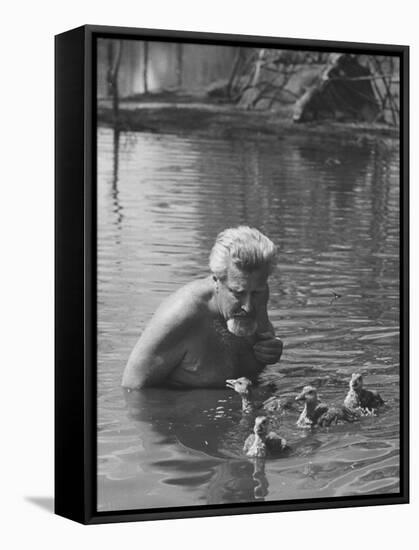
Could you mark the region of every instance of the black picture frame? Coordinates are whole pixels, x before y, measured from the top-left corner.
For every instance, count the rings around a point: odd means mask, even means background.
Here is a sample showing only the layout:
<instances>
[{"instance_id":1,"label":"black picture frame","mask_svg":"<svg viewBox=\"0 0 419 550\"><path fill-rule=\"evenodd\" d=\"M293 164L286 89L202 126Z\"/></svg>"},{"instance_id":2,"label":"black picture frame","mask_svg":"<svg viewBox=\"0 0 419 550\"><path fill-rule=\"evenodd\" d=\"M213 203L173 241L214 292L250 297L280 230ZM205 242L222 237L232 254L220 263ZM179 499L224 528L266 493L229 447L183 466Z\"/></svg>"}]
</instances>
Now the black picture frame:
<instances>
[{"instance_id":1,"label":"black picture frame","mask_svg":"<svg viewBox=\"0 0 419 550\"><path fill-rule=\"evenodd\" d=\"M55 317L56 321L55 344L55 513L84 524L224 515L409 503L409 256L408 211L409 197L409 50L407 46L199 33L86 25L55 36L56 153L55 184ZM402 394L400 414L400 493L396 494L273 502L193 506L170 508L101 512L96 509L96 206L96 42L98 38L142 39L177 42L261 47L266 46L322 51L344 52L348 50L379 55L399 55L401 76L400 145L401 154L400 237L400 284L401 324L400 355L401 359L400 390Z\"/></svg>"}]
</instances>

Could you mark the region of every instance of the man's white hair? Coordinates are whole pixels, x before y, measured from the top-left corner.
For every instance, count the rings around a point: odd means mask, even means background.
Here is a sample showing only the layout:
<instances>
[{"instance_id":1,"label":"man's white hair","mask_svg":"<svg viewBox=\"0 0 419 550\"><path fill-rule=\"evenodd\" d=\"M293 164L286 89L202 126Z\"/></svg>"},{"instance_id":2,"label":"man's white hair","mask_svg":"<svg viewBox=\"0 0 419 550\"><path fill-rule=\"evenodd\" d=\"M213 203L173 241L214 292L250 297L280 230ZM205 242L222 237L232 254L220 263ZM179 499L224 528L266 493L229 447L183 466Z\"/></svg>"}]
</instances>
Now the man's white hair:
<instances>
[{"instance_id":1,"label":"man's white hair","mask_svg":"<svg viewBox=\"0 0 419 550\"><path fill-rule=\"evenodd\" d=\"M269 275L275 267L277 256L277 251L276 247L272 241L255 228L247 226L237 226L239 227L225 229L217 236L216 241L210 253L209 266L212 273L222 280L226 277L228 268L231 262L240 269L248 272L267 267Z\"/></svg>"}]
</instances>

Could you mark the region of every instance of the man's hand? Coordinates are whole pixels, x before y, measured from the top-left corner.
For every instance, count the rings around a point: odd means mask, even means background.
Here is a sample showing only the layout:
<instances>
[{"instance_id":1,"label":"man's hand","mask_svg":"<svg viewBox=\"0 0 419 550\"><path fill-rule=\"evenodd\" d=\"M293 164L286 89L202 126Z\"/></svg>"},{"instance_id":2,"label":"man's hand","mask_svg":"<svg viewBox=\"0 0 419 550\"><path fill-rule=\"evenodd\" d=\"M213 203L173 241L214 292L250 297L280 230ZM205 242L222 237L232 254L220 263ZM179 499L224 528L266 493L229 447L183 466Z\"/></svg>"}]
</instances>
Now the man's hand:
<instances>
[{"instance_id":1,"label":"man's hand","mask_svg":"<svg viewBox=\"0 0 419 550\"><path fill-rule=\"evenodd\" d=\"M253 348L255 356L257 360L264 364L273 364L279 361L282 353L283 346L282 341L278 338L271 332L266 332L262 333L257 334L258 341L254 344Z\"/></svg>"}]
</instances>

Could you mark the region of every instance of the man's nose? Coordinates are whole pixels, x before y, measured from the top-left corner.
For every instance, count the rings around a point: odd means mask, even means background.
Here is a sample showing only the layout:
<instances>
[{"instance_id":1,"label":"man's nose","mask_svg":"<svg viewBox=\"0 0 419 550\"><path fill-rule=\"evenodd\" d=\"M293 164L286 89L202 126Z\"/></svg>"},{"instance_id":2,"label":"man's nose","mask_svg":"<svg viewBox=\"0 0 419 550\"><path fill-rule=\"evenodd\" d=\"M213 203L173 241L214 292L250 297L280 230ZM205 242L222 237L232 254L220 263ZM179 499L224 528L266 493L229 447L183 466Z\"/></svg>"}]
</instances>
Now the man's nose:
<instances>
[{"instance_id":1,"label":"man's nose","mask_svg":"<svg viewBox=\"0 0 419 550\"><path fill-rule=\"evenodd\" d=\"M241 307L242 310L249 314L250 313L253 311L253 307L252 298L250 294L251 293L249 293L242 298Z\"/></svg>"}]
</instances>

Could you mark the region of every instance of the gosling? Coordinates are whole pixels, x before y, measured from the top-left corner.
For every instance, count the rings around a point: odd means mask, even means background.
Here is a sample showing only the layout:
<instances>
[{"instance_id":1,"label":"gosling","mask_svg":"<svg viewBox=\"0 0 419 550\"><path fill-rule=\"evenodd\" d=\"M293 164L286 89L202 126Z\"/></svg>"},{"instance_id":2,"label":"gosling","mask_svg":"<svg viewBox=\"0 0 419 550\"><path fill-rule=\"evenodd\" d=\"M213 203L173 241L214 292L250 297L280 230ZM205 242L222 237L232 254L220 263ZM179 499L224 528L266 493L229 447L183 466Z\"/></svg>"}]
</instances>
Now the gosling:
<instances>
[{"instance_id":1,"label":"gosling","mask_svg":"<svg viewBox=\"0 0 419 550\"><path fill-rule=\"evenodd\" d=\"M376 414L377 409L385 403L377 391L369 390L363 388L363 376L358 373L353 373L349 385L349 391L344 400L344 406L350 409L361 409L363 414L372 415Z\"/></svg>"},{"instance_id":2,"label":"gosling","mask_svg":"<svg viewBox=\"0 0 419 550\"><path fill-rule=\"evenodd\" d=\"M305 402L304 408L297 422L297 426L302 428L318 426L323 427L338 423L340 421L352 422L358 420L358 415L346 407L330 407L318 399L317 390L312 386L305 386L300 394L296 396L295 400Z\"/></svg>"},{"instance_id":3,"label":"gosling","mask_svg":"<svg viewBox=\"0 0 419 550\"><path fill-rule=\"evenodd\" d=\"M241 377L237 379L230 379L226 380L226 386L234 390L241 397L242 405L242 411L246 413L252 412L257 408L260 408L268 412L283 413L285 410L294 408L294 404L290 399L276 395L271 396L258 407L256 407L252 399L252 383L247 377Z\"/></svg>"},{"instance_id":4,"label":"gosling","mask_svg":"<svg viewBox=\"0 0 419 550\"><path fill-rule=\"evenodd\" d=\"M253 458L264 458L268 456L276 456L289 450L286 440L284 439L274 432L268 432L269 426L269 419L265 416L256 416L253 433L248 436L244 444L243 450L246 456Z\"/></svg>"},{"instance_id":5,"label":"gosling","mask_svg":"<svg viewBox=\"0 0 419 550\"><path fill-rule=\"evenodd\" d=\"M226 379L226 386L234 390L241 397L242 409L243 412L248 413L253 411L253 404L251 400L251 389L252 383L247 377L241 377L237 379Z\"/></svg>"}]
</instances>

